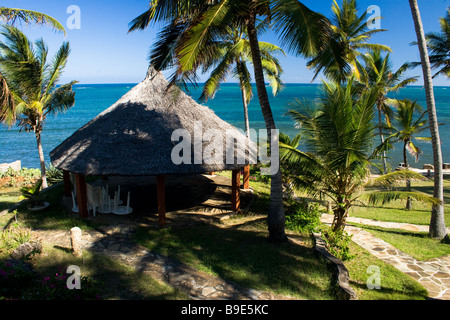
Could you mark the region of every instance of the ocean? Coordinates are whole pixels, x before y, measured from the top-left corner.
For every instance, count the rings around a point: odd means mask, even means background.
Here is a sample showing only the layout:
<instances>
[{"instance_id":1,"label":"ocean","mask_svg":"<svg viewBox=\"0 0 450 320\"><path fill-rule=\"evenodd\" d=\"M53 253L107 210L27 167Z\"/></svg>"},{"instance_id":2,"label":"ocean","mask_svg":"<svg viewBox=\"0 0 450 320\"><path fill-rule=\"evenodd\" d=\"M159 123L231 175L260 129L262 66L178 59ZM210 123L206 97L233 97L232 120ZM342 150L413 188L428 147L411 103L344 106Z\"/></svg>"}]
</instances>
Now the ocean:
<instances>
[{"instance_id":1,"label":"ocean","mask_svg":"<svg viewBox=\"0 0 450 320\"><path fill-rule=\"evenodd\" d=\"M49 152L74 132L117 101L136 84L78 84L74 86L76 93L76 103L68 112L47 118L42 136L46 162L50 162ZM20 132L17 127L9 128L0 124L0 163L9 163L18 160L22 161L22 167L31 168L39 168L39 161L34 133ZM274 117L278 129L292 137L297 133L292 120L284 114L292 107L295 100L312 100L318 97L320 90L319 86L315 84L287 84L283 91L276 97L271 96L271 88L267 87ZM210 100L204 104L211 108L220 117L238 128L244 129L244 120L241 96L238 84L222 84L214 99ZM438 118L438 121L443 124L440 128L441 143L444 163L450 163L450 87L434 87ZM389 96L401 99L408 98L416 101L426 110L425 90L421 86L411 86ZM257 130L265 128L264 122L257 98L255 89L254 97L249 106L250 127ZM423 164L433 164L431 143L417 142L423 153L416 164L411 156L410 160L411 165L417 168L422 168ZM402 161L402 147L399 143L395 149L388 154L390 163L393 167ZM189 93L195 99L199 98L201 87L192 89Z\"/></svg>"}]
</instances>

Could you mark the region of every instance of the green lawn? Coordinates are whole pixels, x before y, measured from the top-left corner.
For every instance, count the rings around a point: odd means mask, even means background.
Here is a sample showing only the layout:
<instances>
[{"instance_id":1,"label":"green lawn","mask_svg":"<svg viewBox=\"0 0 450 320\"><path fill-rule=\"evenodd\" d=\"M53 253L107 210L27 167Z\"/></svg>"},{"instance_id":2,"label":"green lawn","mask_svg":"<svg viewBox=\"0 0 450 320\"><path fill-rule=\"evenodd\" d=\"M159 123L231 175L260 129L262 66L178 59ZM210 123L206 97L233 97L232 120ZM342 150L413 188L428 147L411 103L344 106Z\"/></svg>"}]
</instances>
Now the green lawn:
<instances>
[{"instance_id":1,"label":"green lawn","mask_svg":"<svg viewBox=\"0 0 450 320\"><path fill-rule=\"evenodd\" d=\"M418 260L426 260L450 254L450 244L434 239L430 238L426 232L415 232L396 229L388 229L372 226L366 226L358 225L377 237L387 242Z\"/></svg>"},{"instance_id":2,"label":"green lawn","mask_svg":"<svg viewBox=\"0 0 450 320\"><path fill-rule=\"evenodd\" d=\"M406 202L400 200L381 206L367 206L361 205L353 207L350 212L350 216L385 221L407 223L422 225L427 225L430 223L431 213L431 207L418 202L413 202L413 210L409 211L405 209ZM444 206L446 226L450 226L450 181L448 177L444 181ZM433 181L417 182L412 182L412 189L421 192L431 195L433 195Z\"/></svg>"},{"instance_id":3,"label":"green lawn","mask_svg":"<svg viewBox=\"0 0 450 320\"><path fill-rule=\"evenodd\" d=\"M270 187L266 182L252 181L251 186L255 192L255 198L249 211L245 214L233 217L223 225L209 224L201 224L179 228L142 228L135 233L136 241L153 251L172 257L201 270L237 283L243 286L290 296L300 299L335 299L330 269L313 250L313 241L310 234L293 233L290 237L301 241L302 245L291 243L276 245L267 242L266 215L270 197ZM52 273L58 268L72 264L81 263L83 273L99 283L100 296L106 299L182 299L186 298L183 294L174 289L136 272L112 259L86 252L82 261L77 260L69 253L59 248L50 247L46 249L45 255L34 262L37 269L44 274ZM352 244L351 251L357 256L346 263L352 278L352 284L357 291L360 299L423 299L425 295L424 290L418 283L378 260L356 245ZM50 208L47 212L35 213L29 212L24 205L19 207L16 215L9 213L0 218L0 228L9 225L16 216L20 226L32 228L67 230L76 225L85 229L96 227L93 223L65 213L63 208L59 203L63 191L60 185L49 192L46 199L52 203ZM382 264L383 280L381 291L368 290L365 284L368 276L367 267L374 264ZM7 202L5 197L1 201Z\"/></svg>"},{"instance_id":4,"label":"green lawn","mask_svg":"<svg viewBox=\"0 0 450 320\"><path fill-rule=\"evenodd\" d=\"M427 291L416 281L410 277L404 274L390 265L380 260L356 244L352 242L350 246L351 251L356 257L344 263L349 272L350 280L350 284L357 294L359 300L423 300L427 299ZM369 272L369 266L375 266L379 268L380 274L380 289L369 289L367 283L370 277L373 273Z\"/></svg>"},{"instance_id":5,"label":"green lawn","mask_svg":"<svg viewBox=\"0 0 450 320\"><path fill-rule=\"evenodd\" d=\"M203 271L235 282L244 287L287 295L301 299L322 300L334 299L331 290L331 274L327 267L314 252L310 235L298 235L297 237L307 242L309 246L301 246L290 243L275 245L267 241L265 218L261 217L254 222L244 218L241 224L225 227L214 225L199 225L187 228L148 229L140 229L136 235L137 242L155 252L175 258Z\"/></svg>"},{"instance_id":6,"label":"green lawn","mask_svg":"<svg viewBox=\"0 0 450 320\"><path fill-rule=\"evenodd\" d=\"M18 188L2 188L4 189L0 189L0 212L4 210L9 209L11 206L20 201L20 198L19 200L21 194Z\"/></svg>"}]
</instances>

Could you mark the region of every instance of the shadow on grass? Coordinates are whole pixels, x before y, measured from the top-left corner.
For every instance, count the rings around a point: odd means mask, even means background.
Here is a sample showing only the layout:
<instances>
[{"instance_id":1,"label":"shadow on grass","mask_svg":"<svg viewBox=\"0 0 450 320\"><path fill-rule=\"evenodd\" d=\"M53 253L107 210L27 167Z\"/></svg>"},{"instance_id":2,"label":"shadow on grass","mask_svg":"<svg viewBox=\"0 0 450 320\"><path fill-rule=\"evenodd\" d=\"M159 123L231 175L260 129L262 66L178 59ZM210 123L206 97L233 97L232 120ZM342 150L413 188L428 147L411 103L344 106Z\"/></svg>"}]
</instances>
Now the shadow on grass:
<instances>
[{"instance_id":1,"label":"shadow on grass","mask_svg":"<svg viewBox=\"0 0 450 320\"><path fill-rule=\"evenodd\" d=\"M136 241L151 250L189 264L194 267L204 271L212 273L222 278L236 283L244 287L273 292L280 294L294 295L301 298L314 300L335 299L331 292L331 274L325 263L321 261L312 248L300 246L289 242L276 245L268 242L266 232L262 232L259 226L263 221L257 221L226 228L206 224L185 228L170 227L163 229L139 229L135 235Z\"/></svg>"}]
</instances>

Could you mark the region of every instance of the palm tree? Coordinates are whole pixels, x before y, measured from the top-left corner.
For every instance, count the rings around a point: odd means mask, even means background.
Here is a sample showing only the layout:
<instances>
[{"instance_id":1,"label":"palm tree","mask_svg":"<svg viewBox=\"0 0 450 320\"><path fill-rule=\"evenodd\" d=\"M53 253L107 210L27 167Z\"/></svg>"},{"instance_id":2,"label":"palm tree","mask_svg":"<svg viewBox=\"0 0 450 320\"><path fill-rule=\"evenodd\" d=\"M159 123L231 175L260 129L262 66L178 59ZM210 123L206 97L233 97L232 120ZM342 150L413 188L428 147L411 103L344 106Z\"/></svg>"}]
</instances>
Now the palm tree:
<instances>
[{"instance_id":1,"label":"palm tree","mask_svg":"<svg viewBox=\"0 0 450 320\"><path fill-rule=\"evenodd\" d=\"M427 46L430 51L430 62L433 68L439 70L433 75L433 79L434 78L439 75L444 75L450 78L450 6L447 10L447 16L440 18L441 33L434 32L426 33ZM416 66L422 64L419 62L413 64ZM416 45L418 42L413 42L412 44Z\"/></svg>"},{"instance_id":2,"label":"palm tree","mask_svg":"<svg viewBox=\"0 0 450 320\"><path fill-rule=\"evenodd\" d=\"M427 104L427 109L432 142L434 173L434 197L440 200L439 204L433 205L431 215L430 226L429 233L431 237L442 239L447 235L444 216L443 193L443 166L441 146L439 132L433 86L430 61L429 59L426 40L417 0L409 0L411 10L416 32L421 60Z\"/></svg>"},{"instance_id":3,"label":"palm tree","mask_svg":"<svg viewBox=\"0 0 450 320\"><path fill-rule=\"evenodd\" d=\"M14 25L20 23L30 24L31 23L42 25L48 25L52 26L55 30L60 31L66 34L64 27L54 18L46 14L34 11L14 8L0 7L0 19L6 24L10 25ZM14 100L9 89L7 84L1 73L0 76L0 110L4 110L8 106L14 106ZM0 119L7 116L0 111Z\"/></svg>"},{"instance_id":4,"label":"palm tree","mask_svg":"<svg viewBox=\"0 0 450 320\"><path fill-rule=\"evenodd\" d=\"M197 69L215 53L211 45L216 38L227 34L226 30L229 26L245 28L249 42L258 98L268 134L272 154L276 154L278 147L278 137L271 134L276 128L265 84L264 71L258 37L257 26L257 17L269 19L273 29L280 37L281 44L287 47L292 53L311 57L329 46L339 66L347 67L344 58L338 58L343 50L331 37L332 32L329 21L322 15L311 10L301 2L294 0L226 0L200 1L174 0L170 1L152 0L149 9L133 21L130 30L144 29L152 22L165 22L166 24L160 34L160 39L156 44L152 61L155 68L175 66L174 76L180 79L193 78ZM285 221L282 197L282 179L280 169L271 174L271 200L267 219L269 232L269 240L274 241L286 241Z\"/></svg>"},{"instance_id":5,"label":"palm tree","mask_svg":"<svg viewBox=\"0 0 450 320\"><path fill-rule=\"evenodd\" d=\"M238 78L241 91L244 111L245 128L248 136L250 130L248 112L248 106L253 95L251 81L252 81L248 65L251 61L251 55L249 43L245 31L239 28L233 28L229 27L229 34L225 35L222 41L216 41L218 55L213 57L213 59L203 67L204 72L213 67L215 67L210 76L203 86L203 90L200 99L207 101L209 98L213 98L216 93L219 89L221 82L225 81L226 77L231 74ZM281 75L283 71L281 66L274 54L279 53L284 54L284 51L279 47L270 43L260 41L259 45L261 52L262 63L265 75L269 81L272 88L273 95L276 96L282 89L284 85L281 79Z\"/></svg>"},{"instance_id":6,"label":"palm tree","mask_svg":"<svg viewBox=\"0 0 450 320\"><path fill-rule=\"evenodd\" d=\"M396 111L394 118L397 126L392 126L388 129L393 133L376 149L383 150L392 148L392 144L399 142L403 142L403 159L405 167L409 168L407 153L410 153L415 159L417 163L419 157L423 152L413 141L413 139L424 141L428 141L431 139L427 137L417 137L416 135L426 130L429 130L426 117L427 111L423 111L420 105L419 106L415 100L414 102L408 99L398 101ZM412 206L411 199L407 199L406 209L411 210ZM411 185L408 179L406 185L408 193L411 191Z\"/></svg>"},{"instance_id":7,"label":"palm tree","mask_svg":"<svg viewBox=\"0 0 450 320\"><path fill-rule=\"evenodd\" d=\"M367 88L376 88L378 95L376 101L376 106L378 114L378 122L381 145L384 141L383 126L383 114L387 126L391 126L391 122L390 118L392 113L390 106L397 100L388 98L388 94L396 91L407 86L408 85L416 82L418 77L403 77L405 72L409 69L410 65L411 64L405 63L397 70L393 71L389 53L383 57L380 49L375 49L365 55L365 65L364 72L361 72L362 76L361 81L365 84ZM383 161L384 173L387 174L387 165L385 152L383 152Z\"/></svg>"},{"instance_id":8,"label":"palm tree","mask_svg":"<svg viewBox=\"0 0 450 320\"><path fill-rule=\"evenodd\" d=\"M34 46L21 31L12 26L4 26L3 34L5 42L0 42L0 70L11 92L14 102L0 108L1 120L11 127L17 120L20 128L28 132L33 131L36 138L39 155L43 188L47 187L44 155L41 138L41 134L47 116L56 114L67 110L74 105L74 98L75 94L71 89L76 80L64 85L57 86L62 72L67 62L70 51L69 43L65 43L61 46L52 60L47 63L48 48L42 39L36 41Z\"/></svg>"},{"instance_id":9,"label":"palm tree","mask_svg":"<svg viewBox=\"0 0 450 320\"><path fill-rule=\"evenodd\" d=\"M332 26L336 40L345 48L345 58L353 68L342 71L334 59L329 62L328 57L333 54L327 49L320 51L317 56L310 60L307 64L308 68L315 70L315 79L321 70L324 74L331 80L345 82L346 78L354 74L359 80L360 76L360 62L358 58L365 58L362 52L365 50L391 51L390 47L384 45L367 43L370 39L372 35L387 30L383 29L377 29L369 30L367 23L367 11L358 16L356 0L343 0L341 8L338 4L336 0L333 0L332 10L333 14L331 18Z\"/></svg>"},{"instance_id":10,"label":"palm tree","mask_svg":"<svg viewBox=\"0 0 450 320\"><path fill-rule=\"evenodd\" d=\"M429 203L436 204L438 200L421 193L390 190L393 186L393 182L408 179L424 179L423 176L409 170L396 171L376 178L371 178L373 132L376 126L373 124L374 112L373 106L377 97L376 90L367 91L359 95L353 84L355 80L351 79L347 85L324 83L324 91L315 108L300 103L299 108L287 112L298 125L306 151L281 143L280 147L283 152L282 161L288 163L290 169L295 168L292 179L296 187L315 197L330 200L333 204L334 219L333 226L333 231L343 231L349 213L349 209L362 199L366 198L370 204L384 203L395 200L409 197ZM367 186L381 189L376 191L363 192Z\"/></svg>"},{"instance_id":11,"label":"palm tree","mask_svg":"<svg viewBox=\"0 0 450 320\"><path fill-rule=\"evenodd\" d=\"M4 24L15 25L22 22L27 24L31 23L43 25L48 25L52 26L55 30L63 32L65 35L65 29L62 24L52 17L43 13L38 12L30 10L20 9L14 8L0 7L0 19L4 20Z\"/></svg>"}]
</instances>

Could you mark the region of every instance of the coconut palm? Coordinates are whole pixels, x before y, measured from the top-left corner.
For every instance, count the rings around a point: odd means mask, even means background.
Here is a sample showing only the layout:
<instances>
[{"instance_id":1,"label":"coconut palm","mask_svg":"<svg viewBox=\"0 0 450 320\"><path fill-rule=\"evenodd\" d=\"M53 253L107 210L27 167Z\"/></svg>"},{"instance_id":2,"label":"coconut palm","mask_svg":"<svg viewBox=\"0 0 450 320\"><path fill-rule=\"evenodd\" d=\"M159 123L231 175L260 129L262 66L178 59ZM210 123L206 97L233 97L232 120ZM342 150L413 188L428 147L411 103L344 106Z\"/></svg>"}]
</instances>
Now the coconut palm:
<instances>
[{"instance_id":1,"label":"coconut palm","mask_svg":"<svg viewBox=\"0 0 450 320\"><path fill-rule=\"evenodd\" d=\"M431 32L426 34L427 45L430 52L430 62L433 68L439 70L433 75L433 79L434 78L439 75L447 76L447 78L450 78L450 6L447 10L447 16L440 18L440 22L441 32ZM415 63L415 65L421 65L420 61L419 63ZM413 42L413 44L417 44L417 42Z\"/></svg>"},{"instance_id":2,"label":"coconut palm","mask_svg":"<svg viewBox=\"0 0 450 320\"><path fill-rule=\"evenodd\" d=\"M395 125L391 125L389 129L392 133L377 149L382 150L391 149L393 144L399 142L403 142L403 159L405 167L409 168L407 153L411 154L417 162L420 156L423 152L414 142L414 140L425 141L430 141L430 137L417 137L416 135L430 129L427 125L428 120L426 118L427 111L423 111L421 106L416 103L418 102L406 99L397 102L395 116L394 114ZM406 209L411 210L412 208L412 203L410 198L407 199ZM406 181L407 191L411 191L411 185L409 180Z\"/></svg>"},{"instance_id":3,"label":"coconut palm","mask_svg":"<svg viewBox=\"0 0 450 320\"><path fill-rule=\"evenodd\" d=\"M5 24L14 25L20 23L24 23L28 24L30 23L42 25L49 25L55 29L55 30L63 32L65 35L65 29L61 23L60 23L54 18L46 14L30 10L14 8L0 7L0 19L2 19Z\"/></svg>"},{"instance_id":4,"label":"coconut palm","mask_svg":"<svg viewBox=\"0 0 450 320\"><path fill-rule=\"evenodd\" d=\"M214 68L204 85L200 99L207 101L208 99L213 98L220 87L220 83L224 81L231 74L238 78L241 91L244 111L245 128L248 135L250 129L249 125L248 110L248 106L253 95L251 82L252 80L248 65L251 61L250 45L244 30L230 27L229 34L225 35L223 41L216 41L218 56L214 56L214 59L204 66L202 70L206 71L211 68ZM284 51L279 47L270 43L260 41L259 46L261 50L262 63L265 75L269 81L272 88L273 95L276 96L282 89L284 85L281 79L281 75L283 71L278 59L274 55L278 53L284 54Z\"/></svg>"},{"instance_id":5,"label":"coconut palm","mask_svg":"<svg viewBox=\"0 0 450 320\"><path fill-rule=\"evenodd\" d=\"M350 208L365 198L369 204L382 204L398 199L403 199L408 197L434 204L439 201L422 193L399 191L391 189L395 181L403 181L407 179L424 179L423 175L407 170L397 171L375 178L371 175L373 134L375 127L373 123L374 115L373 105L377 97L377 90L371 90L359 95L353 84L352 78L347 85L328 83L323 84L323 92L315 107L300 103L297 109L290 110L288 113L300 128L304 151L285 144L280 143L280 148L283 152L282 161L288 163L290 169L295 168L292 179L296 187L312 196L332 202L334 215L333 230L340 231L344 229ZM377 191L363 192L369 186Z\"/></svg>"},{"instance_id":6,"label":"coconut palm","mask_svg":"<svg viewBox=\"0 0 450 320\"><path fill-rule=\"evenodd\" d=\"M392 68L392 63L389 52L383 57L380 49L375 49L364 55L365 67L360 80L369 88L376 88L378 95L376 101L376 106L378 114L378 119L379 133L381 144L384 142L383 123L385 122L387 126L391 126L391 118L392 112L390 105L395 104L397 100L388 98L388 93L395 92L404 87L417 81L418 77L404 77L405 72L410 68L410 64L404 63L400 68L395 71ZM383 151L383 161L384 173L387 173L386 155ZM383 121L383 116L384 115L385 121Z\"/></svg>"},{"instance_id":7,"label":"coconut palm","mask_svg":"<svg viewBox=\"0 0 450 320\"><path fill-rule=\"evenodd\" d=\"M44 153L42 146L41 135L47 116L56 114L67 110L74 105L74 93L71 88L76 81L63 85L57 86L59 79L68 59L70 48L68 43L63 44L50 62L47 61L48 49L42 38L33 45L21 31L12 26L4 26L2 33L5 40L0 43L0 70L11 92L14 102L0 108L0 121L10 126L16 123L21 129L28 132L33 131L36 138L39 155L43 188L47 187Z\"/></svg>"},{"instance_id":8,"label":"coconut palm","mask_svg":"<svg viewBox=\"0 0 450 320\"><path fill-rule=\"evenodd\" d=\"M443 164L441 147L436 109L431 68L423 25L421 18L417 0L409 0L411 10L414 23L421 60L427 104L427 108L432 144L433 155L434 175L434 197L441 201L432 207L429 233L432 238L443 238L448 234L445 225L443 199L444 199L443 186Z\"/></svg>"},{"instance_id":9,"label":"coconut palm","mask_svg":"<svg viewBox=\"0 0 450 320\"><path fill-rule=\"evenodd\" d=\"M174 0L168 1L152 0L148 10L133 21L130 30L145 29L151 22L155 23L164 22L165 26L161 31L159 39L153 52L152 64L158 69L162 66L175 66L174 76L180 79L193 78L197 69L215 53L212 45L217 37L221 37L226 34L229 26L244 28L248 37L258 98L268 133L272 154L276 154L279 139L271 133L276 128L265 84L264 71L258 37L257 26L257 18L270 19L272 28L279 36L282 46L286 47L292 53L311 57L329 46L337 64L344 68L348 67L344 59L339 59L342 49L331 37L332 32L329 21L322 15L311 10L301 2L294 0L228 0L200 1ZM284 241L286 237L284 228L285 222L282 198L282 182L280 169L271 174L271 199L268 216L269 239L273 241ZM333 57L327 57L329 61Z\"/></svg>"},{"instance_id":10,"label":"coconut palm","mask_svg":"<svg viewBox=\"0 0 450 320\"><path fill-rule=\"evenodd\" d=\"M359 79L361 70L359 58L365 59L363 52L366 50L391 51L390 47L384 45L368 43L372 35L387 30L383 29L377 29L369 30L367 23L367 13L365 10L363 14L358 15L357 8L357 0L342 0L342 6L339 6L336 0L333 0L331 21L335 39L345 48L345 58L352 68L347 70L343 73L339 66L334 59L329 61L328 56L332 55L328 48L319 52L318 55L312 59L307 64L308 68L315 70L315 79L322 70L326 77L334 81L338 81L345 82L346 78L353 74Z\"/></svg>"},{"instance_id":11,"label":"coconut palm","mask_svg":"<svg viewBox=\"0 0 450 320\"><path fill-rule=\"evenodd\" d=\"M43 13L38 12L29 10L13 8L0 7L0 19L4 21L2 22L9 25L14 25L20 23L30 24L31 23L43 25L50 25L56 30L63 32L65 35L65 30L63 26L54 18ZM2 107L1 109L6 106L10 105L14 103L14 99L12 98L11 93L3 76L0 73L0 104ZM5 116L0 110L0 119Z\"/></svg>"}]
</instances>

